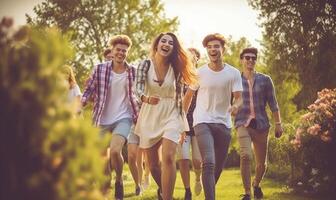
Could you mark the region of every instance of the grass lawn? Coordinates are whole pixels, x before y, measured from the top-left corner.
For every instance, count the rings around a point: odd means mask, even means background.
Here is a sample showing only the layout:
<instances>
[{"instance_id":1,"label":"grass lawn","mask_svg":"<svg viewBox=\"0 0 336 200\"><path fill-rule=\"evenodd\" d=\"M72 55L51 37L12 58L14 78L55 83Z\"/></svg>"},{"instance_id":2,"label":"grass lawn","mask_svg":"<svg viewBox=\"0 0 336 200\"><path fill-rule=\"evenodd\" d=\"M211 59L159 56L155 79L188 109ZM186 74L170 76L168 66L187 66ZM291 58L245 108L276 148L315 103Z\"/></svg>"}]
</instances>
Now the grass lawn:
<instances>
[{"instance_id":1,"label":"grass lawn","mask_svg":"<svg viewBox=\"0 0 336 200\"><path fill-rule=\"evenodd\" d=\"M216 199L221 200L225 199L230 200L238 200L242 199L239 196L243 193L243 189L239 169L235 168L225 169L222 174L220 179L216 187ZM262 183L263 190L264 194L264 199L273 200L317 200L317 198L312 198L300 196L290 191L287 186L281 183L274 181L270 179L264 179ZM142 195L138 197L134 195L134 183L130 173L126 164L125 167L124 183L125 193L125 200L157 200L156 192L157 188L153 180L151 180L150 186L147 190L143 191ZM183 200L184 194L184 189L182 181L178 171L174 194L174 199L179 200ZM199 196L193 196L194 200L204 200L204 195L203 191ZM111 200L113 199L114 189L112 188L108 196L109 197L105 199ZM191 188L193 192L194 179L194 175L191 171Z\"/></svg>"}]
</instances>

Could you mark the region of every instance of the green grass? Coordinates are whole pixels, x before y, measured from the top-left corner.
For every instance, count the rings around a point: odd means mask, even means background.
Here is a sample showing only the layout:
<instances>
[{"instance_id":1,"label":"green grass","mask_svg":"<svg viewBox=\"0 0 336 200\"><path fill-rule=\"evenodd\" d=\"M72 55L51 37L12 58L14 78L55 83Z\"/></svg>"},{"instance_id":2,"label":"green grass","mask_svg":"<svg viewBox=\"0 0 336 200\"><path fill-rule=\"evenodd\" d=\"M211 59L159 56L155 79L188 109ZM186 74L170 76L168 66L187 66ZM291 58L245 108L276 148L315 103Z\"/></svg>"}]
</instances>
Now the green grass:
<instances>
[{"instance_id":1,"label":"green grass","mask_svg":"<svg viewBox=\"0 0 336 200\"><path fill-rule=\"evenodd\" d=\"M221 200L238 200L242 199L239 196L243 193L243 189L239 169L235 168L225 169L224 170L216 187L216 199ZM262 186L264 194L264 199L273 200L317 200L317 198L306 197L295 194L284 184L270 179L265 178L262 183ZM125 200L157 200L156 192L157 188L155 183L152 179L150 186L147 190L143 191L142 195L138 197L134 195L134 183L130 173L127 165L125 165L124 176ZM178 171L175 187L174 194L174 200L183 200L184 194L184 189L182 181ZM193 200L204 200L204 195L203 191L199 196L193 196ZM113 199L114 189L112 188L108 195L109 197L105 199L111 200ZM191 171L191 188L193 192L194 179L194 175Z\"/></svg>"}]
</instances>

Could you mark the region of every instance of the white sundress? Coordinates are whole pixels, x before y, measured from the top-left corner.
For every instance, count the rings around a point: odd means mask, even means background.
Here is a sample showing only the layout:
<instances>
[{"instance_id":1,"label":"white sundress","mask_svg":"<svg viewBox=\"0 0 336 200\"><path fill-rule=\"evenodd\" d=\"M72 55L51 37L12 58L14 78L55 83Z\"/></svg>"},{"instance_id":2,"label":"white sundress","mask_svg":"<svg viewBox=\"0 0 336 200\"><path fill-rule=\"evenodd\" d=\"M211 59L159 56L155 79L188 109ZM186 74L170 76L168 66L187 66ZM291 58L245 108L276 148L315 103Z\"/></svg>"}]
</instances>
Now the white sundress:
<instances>
[{"instance_id":1,"label":"white sundress","mask_svg":"<svg viewBox=\"0 0 336 200\"><path fill-rule=\"evenodd\" d=\"M153 81L157 79L153 63L151 60L151 65L147 73L147 77L144 95L149 96L157 96L161 99L157 105L151 105L147 103L142 104L135 129L135 133L140 136L140 148L150 148L158 142L163 138L168 139L178 144L180 134L184 132L189 130L188 124L185 116L180 114L175 102L175 78L173 69L170 65L165 78L161 86L156 82Z\"/></svg>"}]
</instances>

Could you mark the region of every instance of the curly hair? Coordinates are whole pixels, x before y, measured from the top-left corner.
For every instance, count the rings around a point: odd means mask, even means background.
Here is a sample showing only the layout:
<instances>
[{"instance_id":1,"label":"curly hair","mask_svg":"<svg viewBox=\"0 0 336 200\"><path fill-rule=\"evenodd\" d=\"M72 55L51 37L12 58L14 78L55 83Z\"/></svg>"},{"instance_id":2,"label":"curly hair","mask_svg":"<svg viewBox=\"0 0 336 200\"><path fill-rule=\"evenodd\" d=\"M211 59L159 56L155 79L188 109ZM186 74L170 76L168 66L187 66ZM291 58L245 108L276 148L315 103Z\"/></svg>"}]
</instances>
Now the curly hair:
<instances>
[{"instance_id":1,"label":"curly hair","mask_svg":"<svg viewBox=\"0 0 336 200\"><path fill-rule=\"evenodd\" d=\"M221 44L224 48L226 41L223 35L219 33L212 33L214 34L210 34L205 37L202 42L203 46L203 47L207 47L208 42L215 40L221 41L220 42Z\"/></svg>"},{"instance_id":2,"label":"curly hair","mask_svg":"<svg viewBox=\"0 0 336 200\"><path fill-rule=\"evenodd\" d=\"M124 35L117 35L115 36L114 36L111 38L109 43L111 47L113 47L118 44L123 44L129 46L127 47L131 47L132 46L132 42L130 38L128 37L130 36Z\"/></svg>"}]
</instances>

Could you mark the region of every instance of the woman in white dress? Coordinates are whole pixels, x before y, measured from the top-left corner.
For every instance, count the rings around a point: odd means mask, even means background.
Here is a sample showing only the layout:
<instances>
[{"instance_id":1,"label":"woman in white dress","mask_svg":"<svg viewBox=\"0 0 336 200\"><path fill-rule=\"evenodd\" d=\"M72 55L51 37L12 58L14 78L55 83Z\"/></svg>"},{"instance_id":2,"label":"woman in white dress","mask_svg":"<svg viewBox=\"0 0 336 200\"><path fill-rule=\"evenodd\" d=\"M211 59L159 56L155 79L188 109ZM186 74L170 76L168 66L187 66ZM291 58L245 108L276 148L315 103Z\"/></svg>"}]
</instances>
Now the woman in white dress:
<instances>
[{"instance_id":1,"label":"woman in white dress","mask_svg":"<svg viewBox=\"0 0 336 200\"><path fill-rule=\"evenodd\" d=\"M154 39L151 49L150 59L141 62L137 70L136 87L136 93L143 103L141 107L137 123L134 132L140 136L140 148L144 148L148 158L150 171L155 181L159 187L158 192L158 199L172 200L173 193L176 177L175 160L176 149L180 134L189 130L185 115L182 109L182 101L183 83L188 85L197 83L197 78L191 60L186 52L182 47L175 34L171 33L161 33ZM160 168L159 151L159 146L162 146L162 169Z\"/></svg>"}]
</instances>

